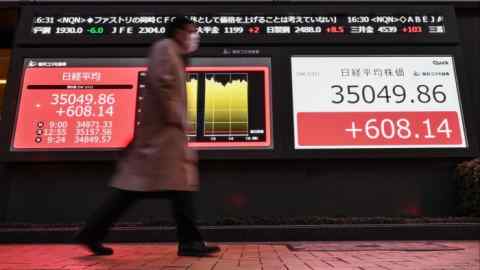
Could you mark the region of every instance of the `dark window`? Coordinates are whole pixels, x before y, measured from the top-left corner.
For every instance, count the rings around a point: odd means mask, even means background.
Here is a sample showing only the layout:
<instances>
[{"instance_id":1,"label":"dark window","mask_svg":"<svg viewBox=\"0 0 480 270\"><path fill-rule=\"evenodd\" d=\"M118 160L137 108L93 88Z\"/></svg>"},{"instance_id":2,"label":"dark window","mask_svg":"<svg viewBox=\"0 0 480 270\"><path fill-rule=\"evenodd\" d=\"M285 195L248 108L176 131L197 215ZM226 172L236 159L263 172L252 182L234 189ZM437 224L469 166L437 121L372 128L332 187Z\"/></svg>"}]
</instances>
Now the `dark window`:
<instances>
[{"instance_id":1,"label":"dark window","mask_svg":"<svg viewBox=\"0 0 480 270\"><path fill-rule=\"evenodd\" d=\"M9 49L0 49L0 115L3 110L4 102L4 98L7 81L7 75L9 67L11 50Z\"/></svg>"}]
</instances>

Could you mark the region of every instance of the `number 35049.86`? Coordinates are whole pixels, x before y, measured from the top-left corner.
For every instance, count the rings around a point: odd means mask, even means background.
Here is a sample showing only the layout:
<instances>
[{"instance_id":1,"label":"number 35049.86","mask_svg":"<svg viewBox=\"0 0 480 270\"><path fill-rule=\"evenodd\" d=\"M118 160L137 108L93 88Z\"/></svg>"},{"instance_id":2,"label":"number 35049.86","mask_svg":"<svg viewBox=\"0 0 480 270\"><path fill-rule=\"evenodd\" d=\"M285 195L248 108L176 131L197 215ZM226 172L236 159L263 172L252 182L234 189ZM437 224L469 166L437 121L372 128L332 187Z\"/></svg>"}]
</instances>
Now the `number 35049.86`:
<instances>
[{"instance_id":1,"label":"number 35049.86","mask_svg":"<svg viewBox=\"0 0 480 270\"><path fill-rule=\"evenodd\" d=\"M53 105L75 105L79 104L84 105L112 105L116 103L116 99L114 94L100 94L96 95L92 94L70 94L62 93L60 94L52 94L51 97L52 98L50 104Z\"/></svg>"},{"instance_id":2,"label":"number 35049.86","mask_svg":"<svg viewBox=\"0 0 480 270\"><path fill-rule=\"evenodd\" d=\"M362 103L371 104L377 102L392 103L396 103L398 104L407 102L416 103L414 102L427 103L445 103L447 99L447 96L443 85L441 84L431 86L423 84L416 87L416 91L409 96L405 86L399 84L391 86L386 85L384 86L375 88L373 85L332 85L331 88L334 92L331 102L335 104L349 103L351 104Z\"/></svg>"}]
</instances>

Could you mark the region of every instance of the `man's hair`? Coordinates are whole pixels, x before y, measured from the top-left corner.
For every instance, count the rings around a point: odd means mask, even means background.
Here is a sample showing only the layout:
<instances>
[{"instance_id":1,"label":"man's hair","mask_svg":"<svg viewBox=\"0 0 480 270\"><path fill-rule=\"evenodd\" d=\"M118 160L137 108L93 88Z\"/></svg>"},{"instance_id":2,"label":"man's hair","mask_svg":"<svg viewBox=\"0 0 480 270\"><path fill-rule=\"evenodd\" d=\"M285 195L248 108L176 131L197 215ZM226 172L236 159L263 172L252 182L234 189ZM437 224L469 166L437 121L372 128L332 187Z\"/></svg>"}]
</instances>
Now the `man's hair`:
<instances>
[{"instance_id":1,"label":"man's hair","mask_svg":"<svg viewBox=\"0 0 480 270\"><path fill-rule=\"evenodd\" d=\"M183 30L188 25L194 25L193 21L185 17L177 17L176 19L166 25L166 36L169 38L173 38L177 32L179 30Z\"/></svg>"}]
</instances>

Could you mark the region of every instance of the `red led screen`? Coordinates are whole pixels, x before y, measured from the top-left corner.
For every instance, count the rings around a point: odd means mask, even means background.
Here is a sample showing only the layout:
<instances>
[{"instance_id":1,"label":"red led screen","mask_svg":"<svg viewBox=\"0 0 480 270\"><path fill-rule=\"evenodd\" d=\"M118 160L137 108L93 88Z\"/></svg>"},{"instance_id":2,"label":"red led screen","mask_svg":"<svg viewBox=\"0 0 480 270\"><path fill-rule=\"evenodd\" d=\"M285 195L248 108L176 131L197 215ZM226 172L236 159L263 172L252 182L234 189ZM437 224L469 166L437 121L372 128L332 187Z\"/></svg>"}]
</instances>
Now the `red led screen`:
<instances>
[{"instance_id":1,"label":"red led screen","mask_svg":"<svg viewBox=\"0 0 480 270\"><path fill-rule=\"evenodd\" d=\"M13 145L14 149L89 148L124 148L134 136L135 113L137 94L138 76L143 67L115 67L111 68L101 67L82 67L46 68L37 67L25 69Z\"/></svg>"},{"instance_id":2,"label":"red led screen","mask_svg":"<svg viewBox=\"0 0 480 270\"><path fill-rule=\"evenodd\" d=\"M26 60L12 145L13 150L21 151L36 150L59 150L118 149L125 148L134 136L135 126L142 124L135 118L142 110L140 100L149 96L142 93L147 88L145 59L100 59ZM270 80L269 65L257 59L243 65L228 65L233 59L215 59L213 65L209 65L209 58L203 58L194 65L187 67L187 82L188 137L190 146L197 149L272 148L271 131Z\"/></svg>"}]
</instances>

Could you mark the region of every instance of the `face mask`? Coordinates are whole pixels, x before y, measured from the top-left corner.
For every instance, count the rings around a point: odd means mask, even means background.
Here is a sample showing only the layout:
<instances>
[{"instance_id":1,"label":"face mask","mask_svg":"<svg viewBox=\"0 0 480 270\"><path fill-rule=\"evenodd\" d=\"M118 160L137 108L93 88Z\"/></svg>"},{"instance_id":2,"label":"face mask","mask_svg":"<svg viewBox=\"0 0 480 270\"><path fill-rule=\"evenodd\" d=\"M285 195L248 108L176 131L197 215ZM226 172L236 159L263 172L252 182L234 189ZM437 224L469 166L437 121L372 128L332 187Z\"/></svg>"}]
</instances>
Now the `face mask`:
<instances>
[{"instance_id":1,"label":"face mask","mask_svg":"<svg viewBox=\"0 0 480 270\"><path fill-rule=\"evenodd\" d=\"M188 46L187 51L189 53L191 53L197 50L199 46L200 39L200 35L199 34L195 32L196 33L191 33L189 36Z\"/></svg>"}]
</instances>

